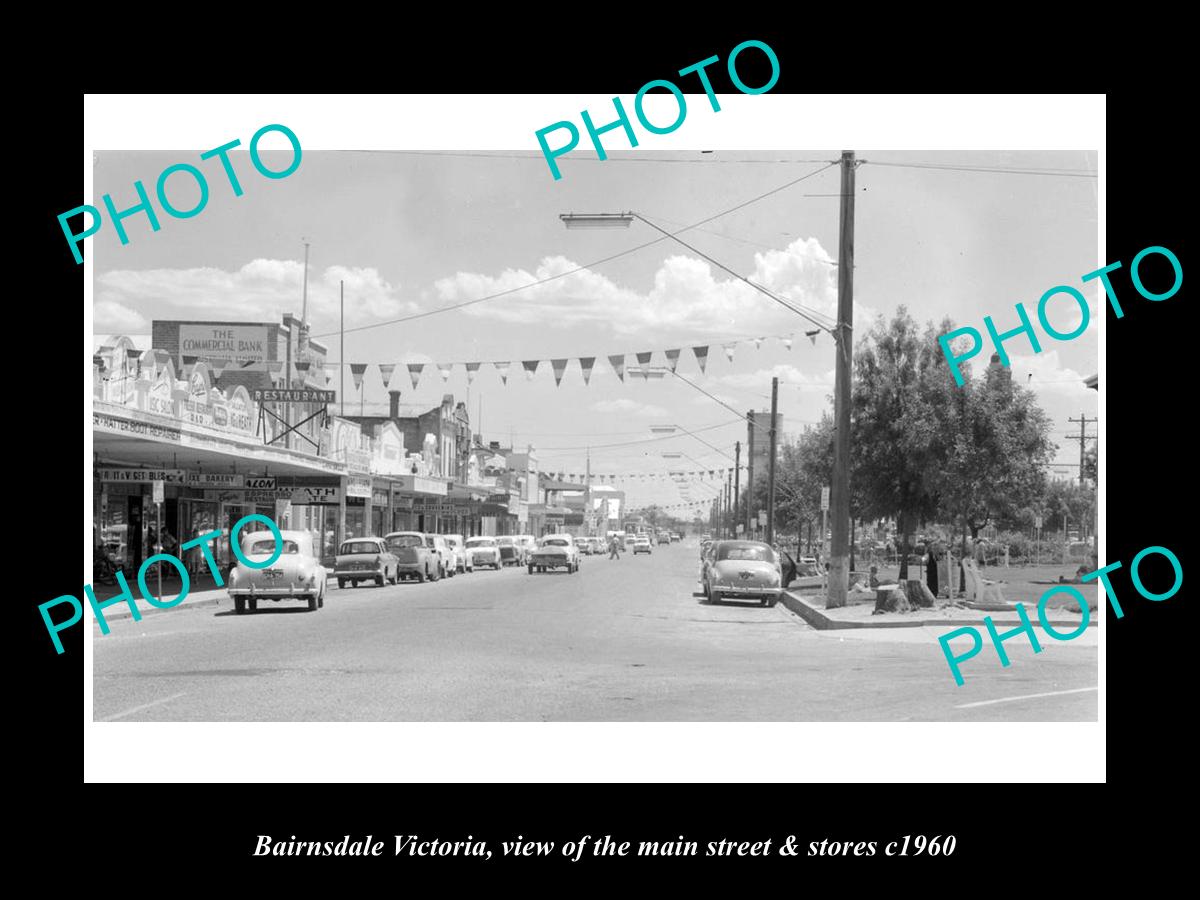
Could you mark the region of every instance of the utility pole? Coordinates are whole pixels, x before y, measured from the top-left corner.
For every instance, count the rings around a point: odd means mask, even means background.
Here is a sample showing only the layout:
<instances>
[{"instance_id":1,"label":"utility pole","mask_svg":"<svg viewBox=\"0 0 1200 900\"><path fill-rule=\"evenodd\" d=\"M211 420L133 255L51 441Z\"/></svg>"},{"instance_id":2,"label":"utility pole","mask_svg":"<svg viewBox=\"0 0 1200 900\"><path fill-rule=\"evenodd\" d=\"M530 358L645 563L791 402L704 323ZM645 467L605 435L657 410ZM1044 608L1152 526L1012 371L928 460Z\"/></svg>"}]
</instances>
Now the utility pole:
<instances>
[{"instance_id":1,"label":"utility pole","mask_svg":"<svg viewBox=\"0 0 1200 900\"><path fill-rule=\"evenodd\" d=\"M740 500L740 440L735 443L734 495L733 508L733 526L736 537L736 527L741 517Z\"/></svg>"},{"instance_id":2,"label":"utility pole","mask_svg":"<svg viewBox=\"0 0 1200 900\"><path fill-rule=\"evenodd\" d=\"M1068 422L1073 423L1079 422L1080 426L1080 434L1077 436L1068 434L1067 439L1074 440L1078 440L1080 444L1080 459L1079 466L1080 470L1079 479L1081 485L1085 483L1084 470L1084 464L1086 440L1095 439L1096 436L1092 436L1086 435L1085 429L1089 422L1094 423L1098 422L1098 418L1094 418L1088 419L1085 413L1081 413L1080 419L1069 418Z\"/></svg>"},{"instance_id":3,"label":"utility pole","mask_svg":"<svg viewBox=\"0 0 1200 900\"><path fill-rule=\"evenodd\" d=\"M728 539L734 536L734 527L731 512L733 471L727 472L727 480L725 490L725 537Z\"/></svg>"},{"instance_id":4,"label":"utility pole","mask_svg":"<svg viewBox=\"0 0 1200 900\"><path fill-rule=\"evenodd\" d=\"M767 502L767 518L765 540L767 544L774 544L774 522L776 478L777 434L777 421L778 377L772 378L771 415L769 433L768 487Z\"/></svg>"},{"instance_id":5,"label":"utility pole","mask_svg":"<svg viewBox=\"0 0 1200 900\"><path fill-rule=\"evenodd\" d=\"M745 517L746 534L748 538L756 531L751 518L755 516L754 463L755 431L756 431L755 412L752 410L746 415L749 423L748 436L748 482Z\"/></svg>"},{"instance_id":6,"label":"utility pole","mask_svg":"<svg viewBox=\"0 0 1200 900\"><path fill-rule=\"evenodd\" d=\"M346 366L345 362L344 345L344 281L339 281L340 301L340 342L339 357L341 408L341 414L344 418L345 394L345 370Z\"/></svg>"},{"instance_id":7,"label":"utility pole","mask_svg":"<svg viewBox=\"0 0 1200 900\"><path fill-rule=\"evenodd\" d=\"M835 341L837 349L835 384L835 434L831 497L831 545L829 577L826 608L840 608L846 605L849 574L848 554L850 505L849 490L853 309L855 175L856 163L854 151L843 151L841 162L840 230L838 262L838 308Z\"/></svg>"}]
</instances>

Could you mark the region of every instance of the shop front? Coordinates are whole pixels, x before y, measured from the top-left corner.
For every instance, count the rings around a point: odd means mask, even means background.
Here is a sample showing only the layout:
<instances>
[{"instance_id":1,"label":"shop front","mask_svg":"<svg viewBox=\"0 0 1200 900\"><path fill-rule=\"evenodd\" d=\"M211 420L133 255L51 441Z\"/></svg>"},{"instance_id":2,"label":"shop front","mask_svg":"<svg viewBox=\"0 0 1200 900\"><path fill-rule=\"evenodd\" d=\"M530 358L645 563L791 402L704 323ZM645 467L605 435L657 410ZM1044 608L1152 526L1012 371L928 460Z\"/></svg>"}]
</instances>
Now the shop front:
<instances>
[{"instance_id":1,"label":"shop front","mask_svg":"<svg viewBox=\"0 0 1200 900\"><path fill-rule=\"evenodd\" d=\"M404 475L391 479L391 495L394 526L392 530L403 531L416 531L428 533L454 533L442 530L442 518L450 525L449 518L454 514L447 498L448 488L445 480L419 475Z\"/></svg>"}]
</instances>

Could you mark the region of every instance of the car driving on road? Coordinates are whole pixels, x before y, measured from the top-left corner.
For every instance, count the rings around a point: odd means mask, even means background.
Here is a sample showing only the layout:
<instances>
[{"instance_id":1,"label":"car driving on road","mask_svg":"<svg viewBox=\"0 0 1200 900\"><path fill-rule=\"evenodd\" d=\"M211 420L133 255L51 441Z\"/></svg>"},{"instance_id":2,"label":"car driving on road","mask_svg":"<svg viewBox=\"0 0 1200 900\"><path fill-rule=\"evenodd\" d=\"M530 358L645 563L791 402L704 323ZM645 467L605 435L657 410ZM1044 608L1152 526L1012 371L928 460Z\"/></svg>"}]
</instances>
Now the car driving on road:
<instances>
[{"instance_id":1,"label":"car driving on road","mask_svg":"<svg viewBox=\"0 0 1200 900\"><path fill-rule=\"evenodd\" d=\"M638 534L633 541L632 548L634 554L642 553L651 554L653 551L649 535L645 534Z\"/></svg>"},{"instance_id":2,"label":"car driving on road","mask_svg":"<svg viewBox=\"0 0 1200 900\"><path fill-rule=\"evenodd\" d=\"M399 561L383 538L372 537L346 539L341 545L336 557L334 574L337 579L339 588L345 588L347 581L354 588L361 582L370 581L381 587L388 582L393 584L397 583Z\"/></svg>"},{"instance_id":3,"label":"car driving on road","mask_svg":"<svg viewBox=\"0 0 1200 900\"><path fill-rule=\"evenodd\" d=\"M261 568L249 567L239 560L231 571L227 582L229 595L233 598L237 614L256 611L258 599L268 599L274 602L291 598L306 600L310 611L314 611L323 606L326 588L327 571L319 562L314 552L312 535L307 532L281 531L282 549L278 557L271 565ZM244 535L241 543L243 556L255 563L261 564L275 555L276 543L271 531L260 531Z\"/></svg>"},{"instance_id":4,"label":"car driving on road","mask_svg":"<svg viewBox=\"0 0 1200 900\"><path fill-rule=\"evenodd\" d=\"M579 555L570 535L549 535L543 539L530 555L527 564L529 574L557 568L565 568L570 575L579 571Z\"/></svg>"},{"instance_id":5,"label":"car driving on road","mask_svg":"<svg viewBox=\"0 0 1200 900\"><path fill-rule=\"evenodd\" d=\"M775 606L782 592L780 562L777 553L767 544L753 541L726 540L715 543L704 577L704 590L708 603L717 604L723 599L746 599L757 600L764 606Z\"/></svg>"}]
</instances>

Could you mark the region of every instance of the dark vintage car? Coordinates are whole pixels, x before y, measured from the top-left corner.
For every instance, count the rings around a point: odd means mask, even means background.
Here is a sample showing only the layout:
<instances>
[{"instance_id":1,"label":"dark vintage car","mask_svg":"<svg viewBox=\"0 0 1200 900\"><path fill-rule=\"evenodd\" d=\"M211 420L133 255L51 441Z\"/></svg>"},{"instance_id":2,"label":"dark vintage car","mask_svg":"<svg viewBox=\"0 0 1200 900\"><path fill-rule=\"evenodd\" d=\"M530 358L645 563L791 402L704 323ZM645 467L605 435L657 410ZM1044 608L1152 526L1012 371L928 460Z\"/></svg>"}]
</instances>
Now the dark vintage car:
<instances>
[{"instance_id":1,"label":"dark vintage car","mask_svg":"<svg viewBox=\"0 0 1200 900\"><path fill-rule=\"evenodd\" d=\"M270 565L264 565L276 552L275 537L267 530L244 535L241 543L242 555L256 565L248 566L239 560L230 573L227 583L228 592L234 601L236 614L256 611L258 600L300 599L307 601L308 609L315 611L324 604L327 571L319 562L314 553L313 538L309 532L280 531L282 550Z\"/></svg>"},{"instance_id":2,"label":"dark vintage car","mask_svg":"<svg viewBox=\"0 0 1200 900\"><path fill-rule=\"evenodd\" d=\"M718 603L723 599L757 600L764 606L775 606L783 592L780 556L768 545L755 541L725 540L714 545L704 578L704 591L710 605Z\"/></svg>"},{"instance_id":3,"label":"dark vintage car","mask_svg":"<svg viewBox=\"0 0 1200 900\"><path fill-rule=\"evenodd\" d=\"M440 576L440 562L435 551L427 547L424 534L419 532L394 532L386 535L384 539L397 560L397 570L401 578L414 579L420 582L427 580L438 580Z\"/></svg>"},{"instance_id":4,"label":"dark vintage car","mask_svg":"<svg viewBox=\"0 0 1200 900\"><path fill-rule=\"evenodd\" d=\"M375 537L363 537L343 540L336 557L334 574L341 589L348 583L355 588L360 582L371 581L381 587L390 582L394 584L398 582L398 559L384 539Z\"/></svg>"},{"instance_id":5,"label":"dark vintage car","mask_svg":"<svg viewBox=\"0 0 1200 900\"><path fill-rule=\"evenodd\" d=\"M524 548L511 536L501 536L496 539L500 552L502 566L523 565L525 560Z\"/></svg>"}]
</instances>

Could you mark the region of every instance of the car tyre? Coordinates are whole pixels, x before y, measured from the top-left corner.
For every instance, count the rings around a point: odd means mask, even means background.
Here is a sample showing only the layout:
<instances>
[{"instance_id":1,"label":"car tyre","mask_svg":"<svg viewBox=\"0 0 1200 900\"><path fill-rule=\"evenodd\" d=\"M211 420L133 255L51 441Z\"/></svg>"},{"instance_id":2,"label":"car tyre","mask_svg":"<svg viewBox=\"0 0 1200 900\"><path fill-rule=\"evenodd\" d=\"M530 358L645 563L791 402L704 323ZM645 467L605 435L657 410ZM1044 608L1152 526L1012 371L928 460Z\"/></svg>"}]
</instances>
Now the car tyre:
<instances>
[{"instance_id":1,"label":"car tyre","mask_svg":"<svg viewBox=\"0 0 1200 900\"><path fill-rule=\"evenodd\" d=\"M251 613L255 613L257 610L257 602L256 598L248 598L248 608Z\"/></svg>"},{"instance_id":2,"label":"car tyre","mask_svg":"<svg viewBox=\"0 0 1200 900\"><path fill-rule=\"evenodd\" d=\"M774 596L769 598L767 602L768 607L772 608L776 606L778 602L779 598Z\"/></svg>"},{"instance_id":3,"label":"car tyre","mask_svg":"<svg viewBox=\"0 0 1200 900\"><path fill-rule=\"evenodd\" d=\"M316 593L310 595L308 599L308 610L311 612L318 610L318 598Z\"/></svg>"},{"instance_id":4,"label":"car tyre","mask_svg":"<svg viewBox=\"0 0 1200 900\"><path fill-rule=\"evenodd\" d=\"M343 578L337 578L339 589L344 589L346 586L346 580Z\"/></svg>"},{"instance_id":5,"label":"car tyre","mask_svg":"<svg viewBox=\"0 0 1200 900\"><path fill-rule=\"evenodd\" d=\"M325 596L325 584L323 581L318 598L318 608L323 608Z\"/></svg>"},{"instance_id":6,"label":"car tyre","mask_svg":"<svg viewBox=\"0 0 1200 900\"><path fill-rule=\"evenodd\" d=\"M384 575L376 576L375 580L375 584L379 587L384 587L386 580L386 571Z\"/></svg>"},{"instance_id":7,"label":"car tyre","mask_svg":"<svg viewBox=\"0 0 1200 900\"><path fill-rule=\"evenodd\" d=\"M424 583L426 580L426 574L424 570L416 572L415 578L418 583Z\"/></svg>"},{"instance_id":8,"label":"car tyre","mask_svg":"<svg viewBox=\"0 0 1200 900\"><path fill-rule=\"evenodd\" d=\"M246 605L244 597L236 597L234 600L235 614L240 615L244 614L246 610Z\"/></svg>"}]
</instances>

